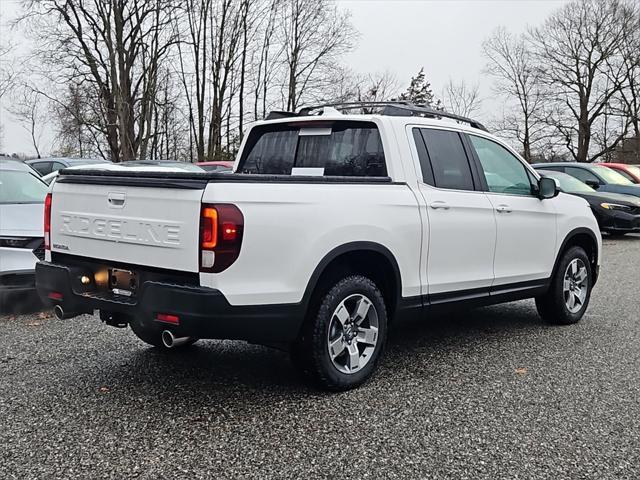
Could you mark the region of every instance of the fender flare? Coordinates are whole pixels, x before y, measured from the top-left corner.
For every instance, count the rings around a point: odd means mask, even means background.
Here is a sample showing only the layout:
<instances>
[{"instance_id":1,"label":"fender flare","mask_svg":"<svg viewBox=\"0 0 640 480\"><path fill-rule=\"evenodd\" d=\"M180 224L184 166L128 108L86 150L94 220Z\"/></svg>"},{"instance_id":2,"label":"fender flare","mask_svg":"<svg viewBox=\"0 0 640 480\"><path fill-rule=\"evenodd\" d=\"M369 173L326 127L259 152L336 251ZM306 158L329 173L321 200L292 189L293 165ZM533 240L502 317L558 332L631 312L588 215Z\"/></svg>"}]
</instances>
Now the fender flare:
<instances>
[{"instance_id":1,"label":"fender flare","mask_svg":"<svg viewBox=\"0 0 640 480\"><path fill-rule=\"evenodd\" d=\"M554 278L563 252L572 239L579 235L585 234L589 236L594 243L596 249L593 267L597 267L599 258L598 257L598 240L596 235L593 230L585 227L579 227L568 232L559 248L557 252L556 258L552 272L551 278ZM593 286L596 283L598 275L597 268L594 268L593 274L594 278Z\"/></svg>"},{"instance_id":2,"label":"fender flare","mask_svg":"<svg viewBox=\"0 0 640 480\"><path fill-rule=\"evenodd\" d=\"M302 301L305 313L306 312L311 298L317 286L319 279L331 262L340 256L346 253L360 251L367 251L382 254L389 262L394 273L396 290L396 303L401 299L402 286L400 270L396 259L392 252L386 247L376 242L362 241L357 241L344 244L334 248L325 255L320 261L314 270L307 284Z\"/></svg>"}]
</instances>

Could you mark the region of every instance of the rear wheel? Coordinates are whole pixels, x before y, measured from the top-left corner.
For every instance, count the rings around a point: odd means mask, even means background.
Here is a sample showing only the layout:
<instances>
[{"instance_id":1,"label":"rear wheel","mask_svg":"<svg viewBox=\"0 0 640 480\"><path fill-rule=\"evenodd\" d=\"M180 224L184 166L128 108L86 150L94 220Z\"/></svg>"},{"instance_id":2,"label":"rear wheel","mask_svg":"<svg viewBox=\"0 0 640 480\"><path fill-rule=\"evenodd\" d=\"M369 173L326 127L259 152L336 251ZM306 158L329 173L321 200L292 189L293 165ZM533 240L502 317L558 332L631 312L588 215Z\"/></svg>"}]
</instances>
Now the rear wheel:
<instances>
[{"instance_id":1,"label":"rear wheel","mask_svg":"<svg viewBox=\"0 0 640 480\"><path fill-rule=\"evenodd\" d=\"M561 324L573 324L578 322L584 314L589 303L592 285L592 271L589 259L585 251L581 247L573 246L563 256L559 264L548 292L544 295L536 298L536 307L542 318L552 323Z\"/></svg>"},{"instance_id":2,"label":"rear wheel","mask_svg":"<svg viewBox=\"0 0 640 480\"><path fill-rule=\"evenodd\" d=\"M165 345L162 339L162 333L165 329L161 328L158 326L149 326L141 322L137 319L132 319L129 324L133 332L140 340L163 351L173 351L183 349L195 343L198 339L194 338L182 344L169 348Z\"/></svg>"},{"instance_id":3,"label":"rear wheel","mask_svg":"<svg viewBox=\"0 0 640 480\"><path fill-rule=\"evenodd\" d=\"M375 283L368 278L358 275L353 275L340 280L323 295L319 307L308 320L305 326L302 337L292 350L292 359L301 370L323 389L335 391L346 390L357 387L369 379L374 372L380 360L385 346L387 331L387 316L384 298Z\"/></svg>"}]
</instances>

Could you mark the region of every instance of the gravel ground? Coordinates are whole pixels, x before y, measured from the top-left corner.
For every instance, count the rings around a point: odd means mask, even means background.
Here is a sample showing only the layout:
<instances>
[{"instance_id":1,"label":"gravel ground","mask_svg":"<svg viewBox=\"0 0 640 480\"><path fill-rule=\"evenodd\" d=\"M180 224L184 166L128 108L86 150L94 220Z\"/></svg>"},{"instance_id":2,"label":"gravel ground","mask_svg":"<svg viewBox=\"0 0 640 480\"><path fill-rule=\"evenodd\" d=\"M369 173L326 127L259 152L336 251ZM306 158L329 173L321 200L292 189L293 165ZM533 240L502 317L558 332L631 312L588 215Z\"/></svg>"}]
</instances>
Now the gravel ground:
<instances>
[{"instance_id":1,"label":"gravel ground","mask_svg":"<svg viewBox=\"0 0 640 480\"><path fill-rule=\"evenodd\" d=\"M384 364L372 382L357 390L340 394L317 393L300 381L284 353L239 342L203 341L183 354L163 355L139 342L130 331L103 326L98 319L86 316L59 322L46 313L0 315L0 478L145 478L431 478L640 479L640 236L605 241L604 266L586 316L578 326L560 327L547 326L537 317L532 300L401 325L392 332Z\"/></svg>"}]
</instances>

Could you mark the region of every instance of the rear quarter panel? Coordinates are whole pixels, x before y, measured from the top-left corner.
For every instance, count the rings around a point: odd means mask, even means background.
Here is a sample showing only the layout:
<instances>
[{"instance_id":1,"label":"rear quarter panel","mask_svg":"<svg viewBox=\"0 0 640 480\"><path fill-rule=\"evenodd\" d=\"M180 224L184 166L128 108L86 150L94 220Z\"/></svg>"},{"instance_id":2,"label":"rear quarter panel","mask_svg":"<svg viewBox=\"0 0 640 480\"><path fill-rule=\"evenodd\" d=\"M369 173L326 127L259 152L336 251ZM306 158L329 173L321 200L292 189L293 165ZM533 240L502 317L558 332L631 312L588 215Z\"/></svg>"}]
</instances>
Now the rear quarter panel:
<instances>
[{"instance_id":1,"label":"rear quarter panel","mask_svg":"<svg viewBox=\"0 0 640 480\"><path fill-rule=\"evenodd\" d=\"M411 189L404 183L387 184L253 183L210 183L204 191L203 203L232 203L239 207L244 216L244 235L239 259L226 270L218 274L200 273L201 285L219 289L232 305L292 303L300 302L313 272L323 258L335 248L348 243L360 241L374 242L385 247L395 256L402 279L402 296L420 295L419 263L422 229L417 202Z\"/></svg>"}]
</instances>

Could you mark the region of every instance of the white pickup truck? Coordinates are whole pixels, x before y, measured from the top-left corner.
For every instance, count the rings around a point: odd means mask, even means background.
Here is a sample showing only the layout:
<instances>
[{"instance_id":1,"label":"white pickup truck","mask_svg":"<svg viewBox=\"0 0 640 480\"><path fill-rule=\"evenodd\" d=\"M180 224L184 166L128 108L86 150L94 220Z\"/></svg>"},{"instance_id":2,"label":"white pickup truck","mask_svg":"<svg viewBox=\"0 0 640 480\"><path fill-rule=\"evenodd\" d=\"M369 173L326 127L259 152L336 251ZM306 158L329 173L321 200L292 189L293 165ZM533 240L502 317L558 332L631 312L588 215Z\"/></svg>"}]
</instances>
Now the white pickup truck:
<instances>
[{"instance_id":1,"label":"white pickup truck","mask_svg":"<svg viewBox=\"0 0 640 480\"><path fill-rule=\"evenodd\" d=\"M472 120L403 103L314 107L293 113L277 113L254 125L245 137L232 173L138 171L125 165L104 169L62 170L45 203L46 260L37 264L37 287L62 319L97 310L105 324L130 328L142 340L161 349L184 347L200 339L239 339L289 349L295 363L325 390L351 389L370 377L382 357L389 325L398 319L456 305L478 306L534 297L541 317L561 325L577 322L585 312L597 277L601 254L601 239L596 221L585 199L559 193L553 179L541 177L510 148ZM374 113L352 113L355 106Z\"/></svg>"}]
</instances>

